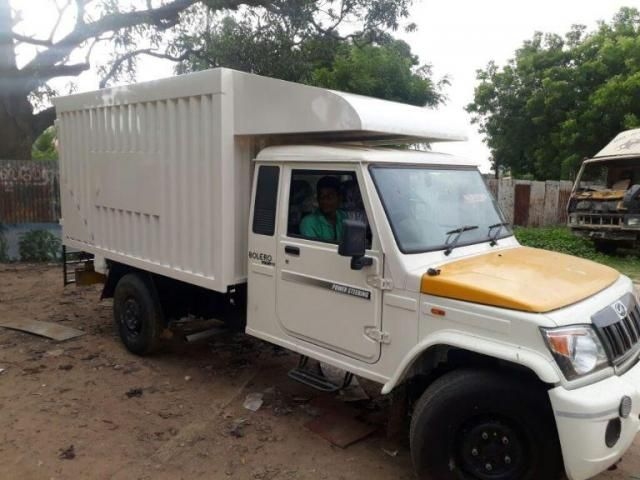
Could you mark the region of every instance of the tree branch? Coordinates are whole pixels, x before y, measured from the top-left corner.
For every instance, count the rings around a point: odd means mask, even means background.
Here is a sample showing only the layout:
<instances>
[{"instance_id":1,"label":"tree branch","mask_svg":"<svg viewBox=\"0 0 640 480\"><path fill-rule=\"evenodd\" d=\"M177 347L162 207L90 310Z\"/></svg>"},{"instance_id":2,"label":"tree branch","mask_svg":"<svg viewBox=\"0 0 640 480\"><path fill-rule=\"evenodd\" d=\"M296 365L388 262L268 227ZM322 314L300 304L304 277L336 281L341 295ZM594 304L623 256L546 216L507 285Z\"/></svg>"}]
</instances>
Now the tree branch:
<instances>
[{"instance_id":1,"label":"tree branch","mask_svg":"<svg viewBox=\"0 0 640 480\"><path fill-rule=\"evenodd\" d=\"M79 24L84 24L84 15L86 6L88 2L85 0L75 0L76 6L76 26L81 25Z\"/></svg>"},{"instance_id":2,"label":"tree branch","mask_svg":"<svg viewBox=\"0 0 640 480\"><path fill-rule=\"evenodd\" d=\"M272 0L173 0L155 8L125 12L111 13L89 23L83 22L84 8L91 0L75 0L78 7L78 17L74 29L60 40L52 44L40 44L49 48L37 53L33 59L24 67L22 71L37 72L55 71L58 65L64 61L80 45L107 32L113 32L141 25L153 25L160 29L167 29L177 24L181 13L196 3L204 3L209 9L214 10L228 9L233 10L237 9L242 5L253 7L261 6L267 8L274 5ZM30 92L54 76L48 75L43 79L38 74L29 78L25 86ZM147 1L147 6L153 4Z\"/></svg>"},{"instance_id":3,"label":"tree branch","mask_svg":"<svg viewBox=\"0 0 640 480\"><path fill-rule=\"evenodd\" d=\"M175 0L158 8L147 10L141 10L129 12L109 14L91 23L87 24L79 19L73 31L52 46L53 47L39 53L27 64L25 68L38 71L54 66L71 53L77 46L90 39L109 31L114 31L142 24L152 24L161 27L165 22L175 20L182 11L201 0ZM82 5L82 0L77 1Z\"/></svg>"},{"instance_id":4,"label":"tree branch","mask_svg":"<svg viewBox=\"0 0 640 480\"><path fill-rule=\"evenodd\" d=\"M93 50L96 45L101 42L111 40L115 38L115 34L112 34L112 35L104 37L95 38L87 50L85 57L85 63L89 64L90 62L90 58Z\"/></svg>"},{"instance_id":5,"label":"tree branch","mask_svg":"<svg viewBox=\"0 0 640 480\"><path fill-rule=\"evenodd\" d=\"M50 47L54 45L53 41L55 34L58 29L65 12L71 4L71 0L68 0L66 4L62 7L59 7L55 1L56 10L58 11L58 17L49 35L48 39L39 39L13 32L9 32L10 36L16 41L20 43L25 43L33 45Z\"/></svg>"},{"instance_id":6,"label":"tree branch","mask_svg":"<svg viewBox=\"0 0 640 480\"><path fill-rule=\"evenodd\" d=\"M10 36L16 41L20 43L25 43L34 45L51 47L54 43L50 40L38 39L27 36L12 32L10 32Z\"/></svg>"},{"instance_id":7,"label":"tree branch","mask_svg":"<svg viewBox=\"0 0 640 480\"><path fill-rule=\"evenodd\" d=\"M31 91L36 88L32 88L32 79L37 78L39 85L43 84L47 81L52 78L68 76L76 76L90 68L90 63L78 63L68 65L62 64L52 66L42 70L36 71L30 68L25 68L17 72L16 78L22 81L23 86L22 89L26 91Z\"/></svg>"},{"instance_id":8,"label":"tree branch","mask_svg":"<svg viewBox=\"0 0 640 480\"><path fill-rule=\"evenodd\" d=\"M131 59L140 55L146 55L161 59L165 59L177 62L183 61L192 55L196 55L200 52L191 49L187 50L179 56L173 56L169 54L155 51L149 48L147 49L142 49L129 52L121 56L112 64L110 69L101 79L99 83L99 88L105 88L109 80L111 80L118 72L123 63Z\"/></svg>"},{"instance_id":9,"label":"tree branch","mask_svg":"<svg viewBox=\"0 0 640 480\"><path fill-rule=\"evenodd\" d=\"M59 65L49 68L45 73L45 75L50 75L49 78L59 77L66 76L76 76L85 71L91 68L89 63L79 63L77 64L63 65Z\"/></svg>"},{"instance_id":10,"label":"tree branch","mask_svg":"<svg viewBox=\"0 0 640 480\"><path fill-rule=\"evenodd\" d=\"M49 42L52 42L56 33L58 29L65 12L71 4L71 0L67 0L67 2L62 8L58 8L57 3L58 2L54 2L58 11L58 17L50 33L49 38L48 37Z\"/></svg>"}]
</instances>

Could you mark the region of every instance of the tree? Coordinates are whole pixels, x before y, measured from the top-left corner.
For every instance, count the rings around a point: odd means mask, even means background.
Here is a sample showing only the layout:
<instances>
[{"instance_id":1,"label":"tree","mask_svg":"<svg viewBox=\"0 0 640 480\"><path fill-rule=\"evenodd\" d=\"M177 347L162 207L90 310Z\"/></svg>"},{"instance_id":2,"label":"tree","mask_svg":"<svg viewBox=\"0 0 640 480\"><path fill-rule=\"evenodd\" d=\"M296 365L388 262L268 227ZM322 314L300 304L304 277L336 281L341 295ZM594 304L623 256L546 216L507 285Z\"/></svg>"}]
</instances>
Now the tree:
<instances>
[{"instance_id":1,"label":"tree","mask_svg":"<svg viewBox=\"0 0 640 480\"><path fill-rule=\"evenodd\" d=\"M509 172L515 176L530 175L541 180L573 177L584 158L593 156L621 130L640 126L640 12L633 8L622 8L609 23L601 22L595 31L587 33L585 27L576 25L564 36L538 33L515 52L515 57L502 68L492 62L477 74L479 83L475 89L474 101L467 108L480 128L492 153L495 171Z\"/></svg>"},{"instance_id":2,"label":"tree","mask_svg":"<svg viewBox=\"0 0 640 480\"><path fill-rule=\"evenodd\" d=\"M43 131L33 143L31 157L34 160L58 160L58 154L56 146L57 133L55 127L51 126Z\"/></svg>"},{"instance_id":3,"label":"tree","mask_svg":"<svg viewBox=\"0 0 640 480\"><path fill-rule=\"evenodd\" d=\"M178 73L188 72L222 66L281 79L408 103L421 106L435 106L445 101L441 89L447 82L446 78L438 82L433 82L429 65L421 65L406 43L384 32L357 32L347 37L326 34L310 28L305 23L291 24L291 17L280 18L269 14L269 18L236 18L229 15L217 22L198 30L198 35L187 34L180 36L176 46L176 53L186 57L177 67Z\"/></svg>"},{"instance_id":4,"label":"tree","mask_svg":"<svg viewBox=\"0 0 640 480\"><path fill-rule=\"evenodd\" d=\"M91 68L93 51L96 44L109 41L115 52L108 65L100 65L99 72L103 75L102 85L135 75L138 56L145 55L180 61L188 55L197 55L198 51L184 50L177 57L172 37L190 30L193 34L194 23L189 21L205 10L209 19L216 12L228 12L240 10L266 18L271 15L286 18L297 25L306 25L306 29L328 37L339 37L339 30L345 22L357 24L362 35L377 35L386 29L397 29L400 21L408 15L409 0L130 0L128 4L111 0L68 0L64 7L60 7L50 35L46 38L25 35L20 33L18 12L11 11L9 0L0 0L0 126L0 158L29 158L34 139L52 124L55 114L51 107L35 112L32 100L46 98L56 94L47 84L52 79L62 77L74 77ZM16 47L24 44L37 47L37 53L24 65L18 66L16 59ZM64 34L59 31L64 18L73 20L71 26ZM80 51L85 56L83 61L74 61Z\"/></svg>"},{"instance_id":5,"label":"tree","mask_svg":"<svg viewBox=\"0 0 640 480\"><path fill-rule=\"evenodd\" d=\"M412 54L408 45L403 41L391 39L381 44L372 44L360 46L356 44L344 46L338 50L331 66L317 68L312 72L311 83L318 86L422 106L436 106L444 102L445 98L441 88L448 83L446 77L435 84L432 78L430 65L419 65L418 59Z\"/></svg>"}]
</instances>

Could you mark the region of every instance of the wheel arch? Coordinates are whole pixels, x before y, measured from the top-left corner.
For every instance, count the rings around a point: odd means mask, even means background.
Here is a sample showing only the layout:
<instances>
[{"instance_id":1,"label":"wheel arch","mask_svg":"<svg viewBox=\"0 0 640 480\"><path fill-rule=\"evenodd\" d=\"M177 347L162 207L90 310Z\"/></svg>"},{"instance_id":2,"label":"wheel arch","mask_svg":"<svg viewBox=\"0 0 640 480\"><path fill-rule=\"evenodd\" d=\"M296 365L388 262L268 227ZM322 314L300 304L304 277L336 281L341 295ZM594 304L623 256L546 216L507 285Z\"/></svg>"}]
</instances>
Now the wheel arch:
<instances>
[{"instance_id":1,"label":"wheel arch","mask_svg":"<svg viewBox=\"0 0 640 480\"><path fill-rule=\"evenodd\" d=\"M148 273L130 266L109 260L106 260L108 269L106 281L104 283L100 299L113 298L117 284L123 276L129 273L139 273L141 274Z\"/></svg>"},{"instance_id":2,"label":"wheel arch","mask_svg":"<svg viewBox=\"0 0 640 480\"><path fill-rule=\"evenodd\" d=\"M458 366L496 365L527 372L541 382L548 385L557 385L561 379L551 360L536 352L477 337L470 338L462 334L446 333L433 338L426 339L411 350L403 359L400 365L386 384L382 387L382 393L387 394L411 378L419 375L432 373L440 366L454 363Z\"/></svg>"}]
</instances>

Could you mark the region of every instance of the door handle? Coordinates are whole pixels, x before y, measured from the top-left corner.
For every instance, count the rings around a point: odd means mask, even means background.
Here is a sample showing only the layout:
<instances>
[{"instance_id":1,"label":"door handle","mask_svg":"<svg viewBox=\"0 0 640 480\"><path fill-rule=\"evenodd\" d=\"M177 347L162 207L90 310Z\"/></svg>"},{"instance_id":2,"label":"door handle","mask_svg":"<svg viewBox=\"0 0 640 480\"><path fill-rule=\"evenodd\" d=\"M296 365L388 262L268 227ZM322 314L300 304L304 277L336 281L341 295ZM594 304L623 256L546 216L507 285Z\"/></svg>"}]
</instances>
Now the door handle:
<instances>
[{"instance_id":1,"label":"door handle","mask_svg":"<svg viewBox=\"0 0 640 480\"><path fill-rule=\"evenodd\" d=\"M300 251L299 247L296 247L287 245L284 249L286 254L288 254L298 256L300 255Z\"/></svg>"}]
</instances>

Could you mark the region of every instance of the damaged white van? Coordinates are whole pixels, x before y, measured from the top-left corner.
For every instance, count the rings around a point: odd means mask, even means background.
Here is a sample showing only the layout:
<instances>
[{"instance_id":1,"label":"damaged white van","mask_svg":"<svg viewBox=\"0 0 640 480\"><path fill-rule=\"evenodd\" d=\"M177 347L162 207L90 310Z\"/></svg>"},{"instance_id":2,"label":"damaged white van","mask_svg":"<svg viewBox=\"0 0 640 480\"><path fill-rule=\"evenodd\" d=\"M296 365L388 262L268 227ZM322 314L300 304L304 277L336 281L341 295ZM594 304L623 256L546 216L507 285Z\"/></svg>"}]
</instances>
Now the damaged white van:
<instances>
[{"instance_id":1,"label":"damaged white van","mask_svg":"<svg viewBox=\"0 0 640 480\"><path fill-rule=\"evenodd\" d=\"M91 255L93 269L105 279L103 296L114 298L114 320L124 344L134 354L148 354L160 345L162 331L186 315L219 319L254 336L301 354L301 363L289 376L323 390L339 389L308 364L319 360L346 371L345 384L355 375L380 383L382 392L407 391L411 449L416 472L421 479L542 480L566 475L573 480L587 479L615 464L630 446L640 426L640 308L630 280L613 269L574 257L520 246L488 191L474 162L448 155L407 149L400 145L462 140L465 136L443 124L438 115L421 108L295 84L219 68L184 76L55 99L60 137L63 244Z\"/></svg>"}]
</instances>

